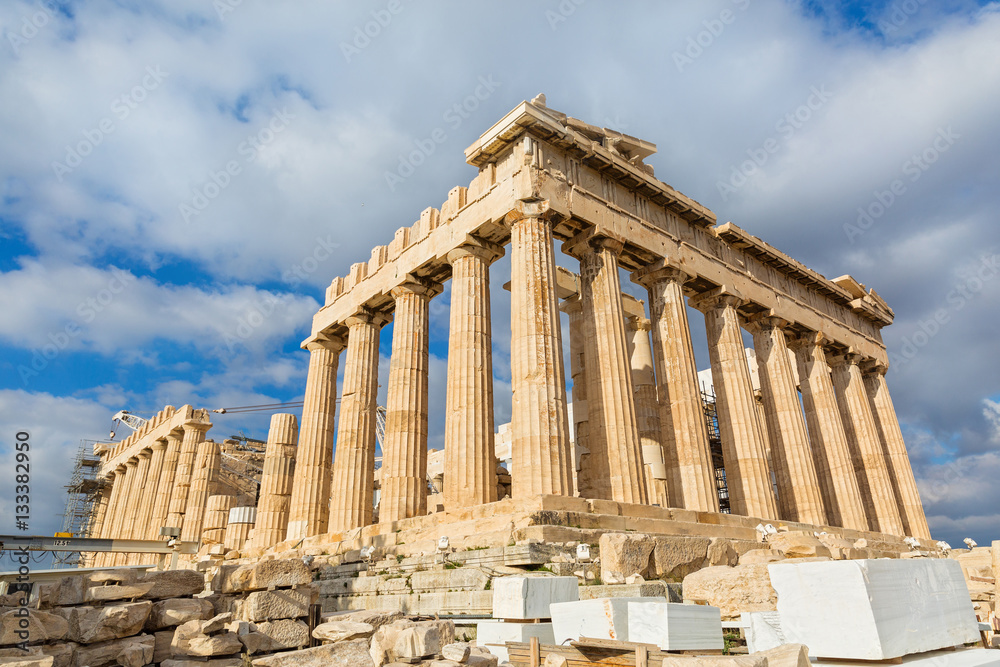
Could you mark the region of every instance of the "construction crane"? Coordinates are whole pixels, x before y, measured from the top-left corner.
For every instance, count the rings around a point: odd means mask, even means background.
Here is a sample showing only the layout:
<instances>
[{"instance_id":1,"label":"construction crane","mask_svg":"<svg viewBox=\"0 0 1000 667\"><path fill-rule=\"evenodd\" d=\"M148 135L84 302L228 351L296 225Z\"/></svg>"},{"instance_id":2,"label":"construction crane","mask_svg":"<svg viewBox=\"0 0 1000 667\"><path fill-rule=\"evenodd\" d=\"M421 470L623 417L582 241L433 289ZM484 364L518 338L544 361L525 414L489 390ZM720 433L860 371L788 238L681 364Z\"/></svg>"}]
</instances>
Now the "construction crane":
<instances>
[{"instance_id":1,"label":"construction crane","mask_svg":"<svg viewBox=\"0 0 1000 667\"><path fill-rule=\"evenodd\" d=\"M119 424L124 424L134 431L137 431L147 424L147 420L133 414L126 410L121 410L113 416L113 421L115 426L110 433L110 439L114 439L116 434L116 430Z\"/></svg>"}]
</instances>

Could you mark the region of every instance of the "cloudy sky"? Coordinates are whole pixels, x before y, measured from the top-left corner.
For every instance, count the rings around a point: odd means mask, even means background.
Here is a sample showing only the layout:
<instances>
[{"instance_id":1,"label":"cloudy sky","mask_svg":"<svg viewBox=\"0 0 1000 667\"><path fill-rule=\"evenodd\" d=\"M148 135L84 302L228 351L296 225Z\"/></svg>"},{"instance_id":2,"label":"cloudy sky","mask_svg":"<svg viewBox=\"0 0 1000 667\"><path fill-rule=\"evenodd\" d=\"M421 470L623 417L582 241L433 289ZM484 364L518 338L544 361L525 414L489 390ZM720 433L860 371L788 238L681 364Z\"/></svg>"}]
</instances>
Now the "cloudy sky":
<instances>
[{"instance_id":1,"label":"cloudy sky","mask_svg":"<svg viewBox=\"0 0 1000 667\"><path fill-rule=\"evenodd\" d=\"M56 531L73 458L83 440L105 438L117 409L148 416L167 404L214 408L301 400L308 357L298 347L331 279L359 260L475 176L462 151L514 105L543 91L558 111L655 142L659 152L648 159L658 177L830 278L849 273L885 297L897 314L884 335L894 365L888 377L934 534L956 545L967 535L983 544L1000 536L999 232L1000 188L1000 3L970 0L817 2L785 0L611 3L594 0L417 3L408 0L260 2L233 0L8 0L0 4L0 459L0 533L14 532L13 443L17 432L31 433L31 533ZM432 302L431 445L442 446L448 290ZM509 297L493 290L498 422L509 418ZM218 415L210 436L218 440L240 431L265 438L267 415ZM707 367L703 321L692 319L700 366ZM492 269L495 285L509 279L508 260ZM384 383L392 326L382 332Z\"/></svg>"}]
</instances>

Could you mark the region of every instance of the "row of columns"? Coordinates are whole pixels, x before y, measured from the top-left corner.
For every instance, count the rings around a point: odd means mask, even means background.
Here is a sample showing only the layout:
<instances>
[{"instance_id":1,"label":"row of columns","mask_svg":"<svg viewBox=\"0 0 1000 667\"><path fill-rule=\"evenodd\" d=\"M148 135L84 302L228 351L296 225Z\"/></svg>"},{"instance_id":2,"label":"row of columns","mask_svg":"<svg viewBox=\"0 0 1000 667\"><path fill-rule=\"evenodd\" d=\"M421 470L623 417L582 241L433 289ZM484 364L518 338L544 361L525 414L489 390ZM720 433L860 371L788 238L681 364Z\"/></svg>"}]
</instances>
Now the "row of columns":
<instances>
[{"instance_id":1,"label":"row of columns","mask_svg":"<svg viewBox=\"0 0 1000 667\"><path fill-rule=\"evenodd\" d=\"M179 528L181 541L209 544L239 544L235 548L265 549L286 539L296 461L296 442L298 438L298 422L293 414L276 414L272 416L265 452L255 524L241 527L251 537L229 536L225 519L236 500L234 496L219 495L222 451L218 443L202 440L208 425L185 425L181 433L172 433L152 444L109 473L97 499L90 536L109 539L157 540L162 526ZM96 566L110 566L137 563L144 557L138 554L102 553L93 558Z\"/></svg>"},{"instance_id":2,"label":"row of columns","mask_svg":"<svg viewBox=\"0 0 1000 667\"><path fill-rule=\"evenodd\" d=\"M650 321L625 320L619 274L620 241L586 232L567 242L563 249L580 260L580 293L562 305L569 315L577 444L589 453L575 481L568 420L551 219L544 203L522 202L504 221L510 228L511 277L512 496L579 495L632 503L654 503L710 512L720 509L683 288L692 277L665 262L636 272L632 278L649 292ZM745 298L731 289L720 288L691 297L690 304L705 316L731 509L736 514L930 537L881 367L860 368L861 359L851 354L828 360L821 336L789 338L787 322L769 313L744 324L753 336L760 367L763 417L759 413L744 352L740 312ZM379 330L386 319L363 309L347 321L346 340L329 338L310 343L310 365L287 539L359 528L372 522ZM488 267L504 250L483 240L472 238L447 256L452 266L451 338L449 342L445 455L447 507L462 507L496 500ZM395 302L379 521L389 522L426 513L428 303L441 288L412 276L391 292ZM338 354L347 347L336 455L331 463ZM792 363L798 368L801 404Z\"/></svg>"},{"instance_id":3,"label":"row of columns","mask_svg":"<svg viewBox=\"0 0 1000 667\"><path fill-rule=\"evenodd\" d=\"M89 529L90 536L106 539L158 540L161 526L172 526L182 530L182 539L199 539L205 501L212 471L218 472L218 462L213 467L208 461L212 448L218 459L218 444L203 441L209 424L193 423L152 442L109 473L98 497L94 519ZM111 566L135 563L141 558L138 554L102 553L93 557L96 566ZM197 468L194 459L200 451L201 455ZM188 499L193 484L195 493Z\"/></svg>"}]
</instances>

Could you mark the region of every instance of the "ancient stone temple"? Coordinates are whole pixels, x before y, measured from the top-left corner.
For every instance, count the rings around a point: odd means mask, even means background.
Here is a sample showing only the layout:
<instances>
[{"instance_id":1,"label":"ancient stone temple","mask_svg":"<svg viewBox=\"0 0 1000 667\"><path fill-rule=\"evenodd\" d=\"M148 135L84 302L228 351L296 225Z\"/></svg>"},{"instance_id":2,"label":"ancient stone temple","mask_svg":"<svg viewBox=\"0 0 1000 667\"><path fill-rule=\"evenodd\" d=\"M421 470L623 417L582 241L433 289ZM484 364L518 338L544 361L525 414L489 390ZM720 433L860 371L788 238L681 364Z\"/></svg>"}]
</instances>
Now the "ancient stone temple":
<instances>
[{"instance_id":1,"label":"ancient stone temple","mask_svg":"<svg viewBox=\"0 0 1000 667\"><path fill-rule=\"evenodd\" d=\"M444 516L497 501L490 302L490 264L507 252L511 262L512 501L571 496L629 506L658 505L707 524L720 523L716 482L693 351L687 305L704 313L729 506L733 515L928 539L929 532L885 379L887 355L880 333L894 315L878 295L849 276L829 280L731 223L718 225L714 213L656 178L644 159L656 151L654 144L572 118L549 108L541 97L518 105L466 150L466 161L480 170L468 187L453 187L440 209L430 208L331 284L304 346L310 359L286 536L289 541L330 533L330 540L373 524L379 331L394 321L385 430L377 527L360 535L388 534L427 514L428 332L429 303L451 279L451 323L448 349ZM627 303L620 284L621 269L648 291L648 312ZM564 337L568 334L576 447L586 446L579 468L570 429ZM761 391L754 396L741 331L753 334ZM579 275L565 279L555 264L557 249L579 260ZM345 371L338 416L336 380L340 363ZM560 309L570 314L569 331L562 331Z\"/></svg>"},{"instance_id":2,"label":"ancient stone temple","mask_svg":"<svg viewBox=\"0 0 1000 667\"><path fill-rule=\"evenodd\" d=\"M656 151L654 144L554 112L541 97L518 105L466 150L466 161L480 170L468 187L453 187L439 209L429 208L330 285L303 346L310 355L302 416L275 415L249 488L224 475L233 453L203 437L211 425L206 410L167 407L126 441L98 445L103 483L90 525L90 537L155 541L165 526L206 553L256 557L269 550L333 554L378 547L382 557L434 552L439 537L450 536L452 548L477 549L531 541L595 544L609 530L755 541L762 522L905 550L904 536L928 540L930 535L886 381L887 355L880 333L894 315L878 295L849 276L829 280L731 223L718 225L714 213L656 178L644 159ZM428 378L430 305L450 279L451 291L444 453L435 455L434 481L428 474ZM495 423L490 290L510 289L512 422L508 429ZM716 416L708 422L694 356L688 309L704 314ZM386 407L377 406L380 330L393 321ZM509 252L512 279L507 287L490 283L490 265ZM137 562L135 554L97 554L97 566ZM622 293L623 275L647 291L646 303ZM577 272L556 266L557 249L580 264ZM741 332L752 334L751 366ZM381 466L376 477L377 430L382 444ZM338 397L337 376L343 363L343 384Z\"/></svg>"}]
</instances>

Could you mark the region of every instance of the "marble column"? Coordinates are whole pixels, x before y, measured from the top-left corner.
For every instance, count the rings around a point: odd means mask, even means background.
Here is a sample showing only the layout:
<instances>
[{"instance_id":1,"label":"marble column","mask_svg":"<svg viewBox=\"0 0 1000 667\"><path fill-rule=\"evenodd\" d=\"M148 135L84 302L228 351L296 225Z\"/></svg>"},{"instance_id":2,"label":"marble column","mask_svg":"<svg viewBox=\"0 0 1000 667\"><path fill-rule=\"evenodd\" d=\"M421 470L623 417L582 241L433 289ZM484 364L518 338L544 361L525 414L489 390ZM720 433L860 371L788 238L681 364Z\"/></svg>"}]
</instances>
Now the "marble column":
<instances>
[{"instance_id":1,"label":"marble column","mask_svg":"<svg viewBox=\"0 0 1000 667\"><path fill-rule=\"evenodd\" d=\"M168 517L170 501L174 486L174 481L178 465L182 436L172 431L164 439L166 444L161 472L157 488L156 496L151 515L150 526L152 536L151 539L161 539L159 529L168 525L166 522Z\"/></svg>"},{"instance_id":2,"label":"marble column","mask_svg":"<svg viewBox=\"0 0 1000 667\"><path fill-rule=\"evenodd\" d=\"M668 467L668 488L670 495L670 506L698 511L719 512L719 503L710 448L683 290L687 274L674 267L657 267L635 273L632 280L646 287L648 292L661 427L660 439L664 450L664 459Z\"/></svg>"},{"instance_id":3,"label":"marble column","mask_svg":"<svg viewBox=\"0 0 1000 667\"><path fill-rule=\"evenodd\" d=\"M643 504L649 502L636 412L634 390L618 268L618 258L623 248L623 242L613 238L586 236L582 239L568 242L565 250L580 259L580 288L585 316L590 320L595 362L588 373L592 460L599 454L595 450L594 423L595 411L599 411L605 451L607 458L609 499L621 502Z\"/></svg>"},{"instance_id":4,"label":"marble column","mask_svg":"<svg viewBox=\"0 0 1000 667\"><path fill-rule=\"evenodd\" d=\"M124 484L118 505L115 529L112 539L126 540L131 538L133 523L130 519L130 515L134 517L135 503L135 496L141 486L138 480L138 457L131 457L125 464L126 469L123 475ZM109 554L109 565L122 565L127 563L128 554L117 552Z\"/></svg>"},{"instance_id":5,"label":"marble column","mask_svg":"<svg viewBox=\"0 0 1000 667\"><path fill-rule=\"evenodd\" d=\"M777 483L780 517L785 520L820 525L827 524L820 487L811 452L806 425L784 332L787 322L776 317L763 317L752 322L748 328L753 335L767 428L770 441L771 460Z\"/></svg>"},{"instance_id":6,"label":"marble column","mask_svg":"<svg viewBox=\"0 0 1000 667\"><path fill-rule=\"evenodd\" d=\"M171 497L166 525L180 529L183 527L183 523L198 444L202 441L206 428L199 424L184 424L183 429L183 434L175 477Z\"/></svg>"},{"instance_id":7,"label":"marble column","mask_svg":"<svg viewBox=\"0 0 1000 667\"><path fill-rule=\"evenodd\" d=\"M151 456L143 493L142 503L136 520L141 528L141 539L152 540L158 539L158 526L154 526L151 520L156 503L165 454L166 446L166 441L161 439L153 442L150 447L151 451Z\"/></svg>"},{"instance_id":8,"label":"marble column","mask_svg":"<svg viewBox=\"0 0 1000 667\"><path fill-rule=\"evenodd\" d=\"M111 489L100 533L94 536L103 539L111 539L115 537L115 527L118 508L124 482L124 474L126 469L124 465L120 465L106 475ZM110 554L106 552L96 553L94 560L94 566L99 567L104 565L108 562Z\"/></svg>"},{"instance_id":9,"label":"marble column","mask_svg":"<svg viewBox=\"0 0 1000 667\"><path fill-rule=\"evenodd\" d=\"M289 510L286 539L299 539L327 532L329 520L335 415L337 394L337 379L339 356L345 345L343 339L327 337L308 343L310 358L296 458L296 467Z\"/></svg>"},{"instance_id":10,"label":"marble column","mask_svg":"<svg viewBox=\"0 0 1000 667\"><path fill-rule=\"evenodd\" d=\"M386 523L427 514L428 365L429 361L429 299L440 291L439 287L419 280L410 280L390 291L395 302L392 346L387 390L385 439L382 450L381 489L379 508L379 523Z\"/></svg>"},{"instance_id":11,"label":"marble column","mask_svg":"<svg viewBox=\"0 0 1000 667\"><path fill-rule=\"evenodd\" d=\"M235 506L236 496L225 494L210 495L206 504L206 513L201 540L203 545L222 544L225 539L226 530L230 510Z\"/></svg>"},{"instance_id":12,"label":"marble column","mask_svg":"<svg viewBox=\"0 0 1000 667\"><path fill-rule=\"evenodd\" d=\"M903 437L885 378L887 367L879 364L870 364L863 376L877 431L891 465L892 478L899 502L899 509L907 534L919 538L927 539L931 537Z\"/></svg>"},{"instance_id":13,"label":"marble column","mask_svg":"<svg viewBox=\"0 0 1000 667\"><path fill-rule=\"evenodd\" d=\"M196 455L196 464L192 475L181 535L181 540L185 542L196 542L200 541L203 529L203 524L208 498L217 487L221 468L221 449L219 444L211 441L205 441L198 445Z\"/></svg>"},{"instance_id":14,"label":"marble column","mask_svg":"<svg viewBox=\"0 0 1000 667\"><path fill-rule=\"evenodd\" d=\"M330 504L329 532L342 532L372 524L374 484L374 464L376 444L376 421L379 351L379 332L385 321L383 317L365 309L348 319L346 323L349 329L337 441L332 474L332 496Z\"/></svg>"},{"instance_id":15,"label":"marble column","mask_svg":"<svg viewBox=\"0 0 1000 667\"><path fill-rule=\"evenodd\" d=\"M860 355L849 353L830 360L833 382L862 498L865 504L871 529L900 537L904 532L898 507L894 497L887 461L879 438L859 365Z\"/></svg>"},{"instance_id":16,"label":"marble column","mask_svg":"<svg viewBox=\"0 0 1000 667\"><path fill-rule=\"evenodd\" d=\"M716 394L719 427L732 513L765 519L778 519L778 514L766 458L763 430L758 418L753 391L742 338L737 307L744 302L740 295L714 290L691 299L691 305L705 314L714 389Z\"/></svg>"},{"instance_id":17,"label":"marble column","mask_svg":"<svg viewBox=\"0 0 1000 667\"><path fill-rule=\"evenodd\" d=\"M670 507L666 454L660 440L661 427L650 336L651 324L649 319L633 316L628 318L629 350L637 423L645 472L649 502L663 507ZM668 468L676 470L676 461Z\"/></svg>"},{"instance_id":18,"label":"marble column","mask_svg":"<svg viewBox=\"0 0 1000 667\"><path fill-rule=\"evenodd\" d=\"M859 489L849 446L838 406L824 347L826 341L821 334L809 334L792 341L790 346L795 352L803 404L812 454L828 519L831 525L858 530L869 530L868 521Z\"/></svg>"},{"instance_id":19,"label":"marble column","mask_svg":"<svg viewBox=\"0 0 1000 667\"><path fill-rule=\"evenodd\" d=\"M446 509L456 509L497 501L497 466L494 445L492 346L489 266L504 253L501 246L479 239L473 239L451 252L446 256L452 268L445 429L445 469L444 492Z\"/></svg>"},{"instance_id":20,"label":"marble column","mask_svg":"<svg viewBox=\"0 0 1000 667\"><path fill-rule=\"evenodd\" d=\"M589 434L588 395L586 365L586 327L580 295L576 294L562 302L559 308L569 316L569 334L570 368L572 387L573 442L574 446L572 471L574 494L584 498L600 498L594 488L595 480L592 481Z\"/></svg>"},{"instance_id":21,"label":"marble column","mask_svg":"<svg viewBox=\"0 0 1000 667\"><path fill-rule=\"evenodd\" d=\"M296 464L296 443L298 439L298 428L295 416L291 414L274 414L271 419L265 452L255 526L251 547L261 549L266 549L285 540Z\"/></svg>"},{"instance_id":22,"label":"marble column","mask_svg":"<svg viewBox=\"0 0 1000 667\"><path fill-rule=\"evenodd\" d=\"M511 231L511 265L512 287L511 301L512 443L512 496L516 499L533 497L540 494L567 495L572 494L572 452L568 426L567 402L556 286L556 268L553 246L552 225L547 202L522 202L507 218Z\"/></svg>"}]
</instances>

